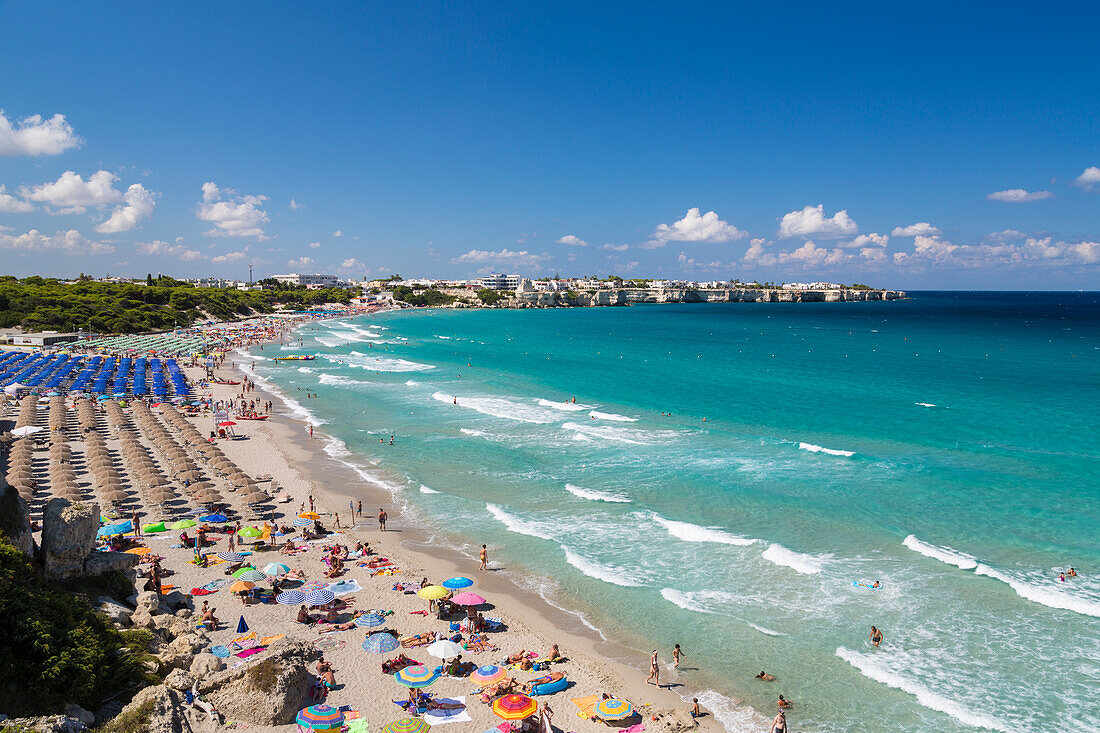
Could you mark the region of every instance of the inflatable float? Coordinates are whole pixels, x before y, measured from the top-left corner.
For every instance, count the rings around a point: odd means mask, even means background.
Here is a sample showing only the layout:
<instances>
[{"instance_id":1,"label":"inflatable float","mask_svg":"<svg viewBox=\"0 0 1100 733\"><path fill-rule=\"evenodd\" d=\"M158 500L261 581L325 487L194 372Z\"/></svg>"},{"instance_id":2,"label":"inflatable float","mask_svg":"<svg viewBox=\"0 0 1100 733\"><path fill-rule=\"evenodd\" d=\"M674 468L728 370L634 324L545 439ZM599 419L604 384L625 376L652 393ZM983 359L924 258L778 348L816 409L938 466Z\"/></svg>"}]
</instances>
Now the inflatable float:
<instances>
[{"instance_id":1,"label":"inflatable float","mask_svg":"<svg viewBox=\"0 0 1100 733\"><path fill-rule=\"evenodd\" d=\"M531 680L531 695L537 696L553 694L564 690L568 687L570 683L567 677L563 677L555 681L539 683L537 679ZM549 679L547 677L538 679Z\"/></svg>"}]
</instances>

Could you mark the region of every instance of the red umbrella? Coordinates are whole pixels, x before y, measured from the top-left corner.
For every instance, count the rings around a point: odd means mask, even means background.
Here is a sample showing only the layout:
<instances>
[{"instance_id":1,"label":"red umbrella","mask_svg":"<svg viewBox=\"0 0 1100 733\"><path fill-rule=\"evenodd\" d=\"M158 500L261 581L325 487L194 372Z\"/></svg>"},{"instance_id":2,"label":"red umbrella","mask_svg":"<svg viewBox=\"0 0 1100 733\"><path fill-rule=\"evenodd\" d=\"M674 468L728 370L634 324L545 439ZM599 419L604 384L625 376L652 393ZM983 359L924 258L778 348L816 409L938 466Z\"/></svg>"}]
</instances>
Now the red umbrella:
<instances>
[{"instance_id":1,"label":"red umbrella","mask_svg":"<svg viewBox=\"0 0 1100 733\"><path fill-rule=\"evenodd\" d=\"M237 424L233 421L227 421L229 420L218 423L219 427L222 427L233 426Z\"/></svg>"}]
</instances>

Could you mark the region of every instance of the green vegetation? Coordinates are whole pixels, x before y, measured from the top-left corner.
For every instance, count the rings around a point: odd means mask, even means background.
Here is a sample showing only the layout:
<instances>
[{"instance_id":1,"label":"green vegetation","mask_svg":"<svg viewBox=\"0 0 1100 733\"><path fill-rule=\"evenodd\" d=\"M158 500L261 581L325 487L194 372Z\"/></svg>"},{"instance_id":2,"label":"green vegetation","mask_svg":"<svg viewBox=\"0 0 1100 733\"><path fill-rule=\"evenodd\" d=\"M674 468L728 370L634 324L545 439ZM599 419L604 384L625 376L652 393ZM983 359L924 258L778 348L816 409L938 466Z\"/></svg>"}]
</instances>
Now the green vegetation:
<instances>
[{"instance_id":1,"label":"green vegetation","mask_svg":"<svg viewBox=\"0 0 1100 733\"><path fill-rule=\"evenodd\" d=\"M134 683L147 681L139 654L148 653L148 638L119 632L106 617L96 612L85 598L56 589L37 575L29 558L13 546L6 536L0 536L0 618L4 618L4 630L0 637L0 703L6 713L13 716L43 714L56 711L67 702L74 702L88 709L97 709L103 699ZM140 650L144 643L144 652L132 653L131 647Z\"/></svg>"},{"instance_id":2,"label":"green vegetation","mask_svg":"<svg viewBox=\"0 0 1100 733\"><path fill-rule=\"evenodd\" d=\"M155 706L155 700L148 699L136 708L118 715L102 728L102 733L142 733L146 730Z\"/></svg>"},{"instance_id":3,"label":"green vegetation","mask_svg":"<svg viewBox=\"0 0 1100 733\"><path fill-rule=\"evenodd\" d=\"M407 286L398 286L393 289L393 299L417 306L438 306L452 303L456 298L433 288L429 288L421 291L415 291Z\"/></svg>"},{"instance_id":4,"label":"green vegetation","mask_svg":"<svg viewBox=\"0 0 1100 733\"><path fill-rule=\"evenodd\" d=\"M484 305L491 306L508 297L507 293L500 291L483 288L477 291L476 294Z\"/></svg>"},{"instance_id":5,"label":"green vegetation","mask_svg":"<svg viewBox=\"0 0 1100 733\"><path fill-rule=\"evenodd\" d=\"M254 665L246 671L252 687L261 692L267 693L274 689L282 670L278 664L272 659L266 659Z\"/></svg>"},{"instance_id":6,"label":"green vegetation","mask_svg":"<svg viewBox=\"0 0 1100 733\"><path fill-rule=\"evenodd\" d=\"M32 277L19 280L11 276L0 276L0 328L19 326L26 330L89 331L103 333L132 333L186 326L208 315L225 319L272 311L276 305L298 308L314 306L329 302L347 303L350 295L346 289L308 290L291 286L250 291L216 288L201 288L164 276L134 283L106 283L82 279L70 285L55 279Z\"/></svg>"}]
</instances>

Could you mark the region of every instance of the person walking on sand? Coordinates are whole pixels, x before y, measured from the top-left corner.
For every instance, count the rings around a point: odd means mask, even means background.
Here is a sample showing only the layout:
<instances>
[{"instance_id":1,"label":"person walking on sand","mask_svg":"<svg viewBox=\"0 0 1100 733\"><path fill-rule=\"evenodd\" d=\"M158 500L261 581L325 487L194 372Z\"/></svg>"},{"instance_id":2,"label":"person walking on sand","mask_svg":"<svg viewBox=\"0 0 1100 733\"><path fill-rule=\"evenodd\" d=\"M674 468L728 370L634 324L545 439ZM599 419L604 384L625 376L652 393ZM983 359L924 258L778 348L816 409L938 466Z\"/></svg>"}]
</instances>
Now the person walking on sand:
<instances>
[{"instance_id":1,"label":"person walking on sand","mask_svg":"<svg viewBox=\"0 0 1100 733\"><path fill-rule=\"evenodd\" d=\"M378 516L378 520L380 528L380 531L386 531L386 527L387 515L384 509L380 508Z\"/></svg>"},{"instance_id":2,"label":"person walking on sand","mask_svg":"<svg viewBox=\"0 0 1100 733\"><path fill-rule=\"evenodd\" d=\"M362 502L361 499L358 503L358 507L357 516L360 517L362 516Z\"/></svg>"},{"instance_id":3,"label":"person walking on sand","mask_svg":"<svg viewBox=\"0 0 1100 733\"><path fill-rule=\"evenodd\" d=\"M313 437L313 426L311 423L309 426L309 434L311 440Z\"/></svg>"},{"instance_id":4,"label":"person walking on sand","mask_svg":"<svg viewBox=\"0 0 1100 733\"><path fill-rule=\"evenodd\" d=\"M488 557L487 552L487 546L483 544L480 551L479 555L480 563L480 570L487 570Z\"/></svg>"},{"instance_id":5,"label":"person walking on sand","mask_svg":"<svg viewBox=\"0 0 1100 733\"><path fill-rule=\"evenodd\" d=\"M673 669L678 669L681 657L687 655L684 655L679 644L675 644L674 649L672 653L673 663Z\"/></svg>"},{"instance_id":6,"label":"person walking on sand","mask_svg":"<svg viewBox=\"0 0 1100 733\"><path fill-rule=\"evenodd\" d=\"M658 652L655 648L652 652L650 659L650 673L646 680L647 685L652 679L657 687L660 687L659 678L659 671Z\"/></svg>"}]
</instances>

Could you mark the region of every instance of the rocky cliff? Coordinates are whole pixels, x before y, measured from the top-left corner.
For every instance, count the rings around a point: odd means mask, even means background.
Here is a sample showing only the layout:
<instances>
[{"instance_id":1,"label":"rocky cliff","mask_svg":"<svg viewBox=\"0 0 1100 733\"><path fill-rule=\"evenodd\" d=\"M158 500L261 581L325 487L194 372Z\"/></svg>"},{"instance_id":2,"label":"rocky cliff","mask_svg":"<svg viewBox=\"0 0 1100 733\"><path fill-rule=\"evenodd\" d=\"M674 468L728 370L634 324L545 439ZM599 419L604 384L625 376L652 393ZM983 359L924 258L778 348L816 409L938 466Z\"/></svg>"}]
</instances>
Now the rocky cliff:
<instances>
[{"instance_id":1,"label":"rocky cliff","mask_svg":"<svg viewBox=\"0 0 1100 733\"><path fill-rule=\"evenodd\" d=\"M604 289L592 291L584 291L572 294L542 291L515 294L499 303L497 307L516 308L539 307L585 307L618 306L636 303L655 303L784 302L837 302L894 300L906 297L905 291L895 290L833 289L825 290L796 290L755 288L713 289L654 288L650 289Z\"/></svg>"}]
</instances>

